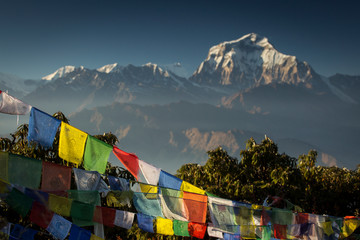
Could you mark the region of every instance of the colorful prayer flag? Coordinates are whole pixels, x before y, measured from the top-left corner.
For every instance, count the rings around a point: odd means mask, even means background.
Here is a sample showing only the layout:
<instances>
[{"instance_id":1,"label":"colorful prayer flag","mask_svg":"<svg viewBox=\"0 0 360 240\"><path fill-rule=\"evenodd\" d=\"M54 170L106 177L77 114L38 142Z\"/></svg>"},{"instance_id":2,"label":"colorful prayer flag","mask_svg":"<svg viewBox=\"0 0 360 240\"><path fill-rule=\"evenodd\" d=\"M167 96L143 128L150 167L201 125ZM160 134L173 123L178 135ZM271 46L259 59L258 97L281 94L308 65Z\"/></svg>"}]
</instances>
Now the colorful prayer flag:
<instances>
[{"instance_id":1,"label":"colorful prayer flag","mask_svg":"<svg viewBox=\"0 0 360 240\"><path fill-rule=\"evenodd\" d=\"M29 197L15 188L14 187L5 200L6 203L9 204L12 209L13 209L22 216L25 217L30 210L33 204L33 200Z\"/></svg>"},{"instance_id":2,"label":"colorful prayer flag","mask_svg":"<svg viewBox=\"0 0 360 240\"><path fill-rule=\"evenodd\" d=\"M115 220L114 221L114 225L127 229L130 229L132 226L134 219L135 213L120 210L116 210Z\"/></svg>"},{"instance_id":3,"label":"colorful prayer flag","mask_svg":"<svg viewBox=\"0 0 360 240\"><path fill-rule=\"evenodd\" d=\"M129 191L130 189L129 185L129 181L128 179L113 177L115 176L107 175L110 186L110 189L113 190L125 191Z\"/></svg>"},{"instance_id":4,"label":"colorful prayer flag","mask_svg":"<svg viewBox=\"0 0 360 240\"><path fill-rule=\"evenodd\" d=\"M206 231L206 224L205 224L190 222L188 225L188 229L190 236L195 237L201 239L203 239L205 235Z\"/></svg>"},{"instance_id":5,"label":"colorful prayer flag","mask_svg":"<svg viewBox=\"0 0 360 240\"><path fill-rule=\"evenodd\" d=\"M97 190L101 177L100 173L99 173L96 171L88 171L76 168L73 168L74 176L75 176L75 180L77 187L78 190L82 190L93 191Z\"/></svg>"},{"instance_id":6,"label":"colorful prayer flag","mask_svg":"<svg viewBox=\"0 0 360 240\"><path fill-rule=\"evenodd\" d=\"M61 122L61 126L59 144L59 157L65 160L75 164L78 165L82 163L83 159L85 145L88 134L64 122Z\"/></svg>"},{"instance_id":7,"label":"colorful prayer flag","mask_svg":"<svg viewBox=\"0 0 360 240\"><path fill-rule=\"evenodd\" d=\"M72 224L70 232L69 240L90 240L91 236L91 232L87 230L83 229L78 226L74 224Z\"/></svg>"},{"instance_id":8,"label":"colorful prayer flag","mask_svg":"<svg viewBox=\"0 0 360 240\"><path fill-rule=\"evenodd\" d=\"M89 226L93 225L93 218L95 206L91 204L81 202L77 201L73 201L72 204L71 208L71 212L70 214L72 218L74 223L81 226Z\"/></svg>"},{"instance_id":9,"label":"colorful prayer flag","mask_svg":"<svg viewBox=\"0 0 360 240\"><path fill-rule=\"evenodd\" d=\"M170 235L170 236L174 235L173 225L173 221L172 220L159 217L157 218L156 219L156 233L166 235Z\"/></svg>"},{"instance_id":10,"label":"colorful prayer flag","mask_svg":"<svg viewBox=\"0 0 360 240\"><path fill-rule=\"evenodd\" d=\"M74 200L67 198L50 194L49 197L49 209L54 212L62 216L69 217L70 215L71 208L72 202Z\"/></svg>"},{"instance_id":11,"label":"colorful prayer flag","mask_svg":"<svg viewBox=\"0 0 360 240\"><path fill-rule=\"evenodd\" d=\"M190 222L205 223L206 219L207 207L207 198L209 198L205 195L194 194L194 193L183 192L183 198L185 207L187 210L188 221Z\"/></svg>"},{"instance_id":12,"label":"colorful prayer flag","mask_svg":"<svg viewBox=\"0 0 360 240\"><path fill-rule=\"evenodd\" d=\"M34 201L32 207L30 215L30 221L43 228L46 229L49 225L53 217L54 213L51 211L44 205L36 201Z\"/></svg>"},{"instance_id":13,"label":"colorful prayer flag","mask_svg":"<svg viewBox=\"0 0 360 240\"><path fill-rule=\"evenodd\" d=\"M96 138L89 135L87 139L85 148L84 157L84 168L87 170L93 171L97 171L102 174L105 173L106 167L108 160L110 154L113 149L114 148L110 145Z\"/></svg>"},{"instance_id":14,"label":"colorful prayer flag","mask_svg":"<svg viewBox=\"0 0 360 240\"><path fill-rule=\"evenodd\" d=\"M188 231L188 226L189 222L186 221L174 220L173 221L174 235L179 236L190 237L189 230Z\"/></svg>"},{"instance_id":15,"label":"colorful prayer flag","mask_svg":"<svg viewBox=\"0 0 360 240\"><path fill-rule=\"evenodd\" d=\"M160 187L169 188L177 190L180 190L183 180L180 179L162 170L161 169L159 180L159 185Z\"/></svg>"},{"instance_id":16,"label":"colorful prayer flag","mask_svg":"<svg viewBox=\"0 0 360 240\"><path fill-rule=\"evenodd\" d=\"M113 227L116 213L116 210L112 208L108 208L99 206L96 206L94 213L93 221L99 223L100 223L106 226Z\"/></svg>"},{"instance_id":17,"label":"colorful prayer flag","mask_svg":"<svg viewBox=\"0 0 360 240\"><path fill-rule=\"evenodd\" d=\"M157 194L146 194L146 195L142 193L134 193L133 200L134 205L137 211L137 212L151 216L158 217L163 217L159 199L158 200ZM153 198L148 196L153 195Z\"/></svg>"},{"instance_id":18,"label":"colorful prayer flag","mask_svg":"<svg viewBox=\"0 0 360 240\"><path fill-rule=\"evenodd\" d=\"M204 195L205 193L205 191L185 181L183 181L180 189L182 191L194 193Z\"/></svg>"},{"instance_id":19,"label":"colorful prayer flag","mask_svg":"<svg viewBox=\"0 0 360 240\"><path fill-rule=\"evenodd\" d=\"M126 152L121 150L115 146L113 148L113 152L115 155L122 163L133 176L137 179L138 179L139 165L139 160L137 156L135 154L129 153Z\"/></svg>"},{"instance_id":20,"label":"colorful prayer flag","mask_svg":"<svg viewBox=\"0 0 360 240\"><path fill-rule=\"evenodd\" d=\"M51 116L50 115L35 108L32 108L30 113L29 124L28 137L28 141L31 142L33 141L38 143L43 147L49 148L52 147L59 125L60 127L61 121Z\"/></svg>"},{"instance_id":21,"label":"colorful prayer flag","mask_svg":"<svg viewBox=\"0 0 360 240\"><path fill-rule=\"evenodd\" d=\"M18 224L15 224L13 229L10 234L9 239L10 240L33 240L35 235L36 235L38 231L30 228L26 228Z\"/></svg>"}]
</instances>

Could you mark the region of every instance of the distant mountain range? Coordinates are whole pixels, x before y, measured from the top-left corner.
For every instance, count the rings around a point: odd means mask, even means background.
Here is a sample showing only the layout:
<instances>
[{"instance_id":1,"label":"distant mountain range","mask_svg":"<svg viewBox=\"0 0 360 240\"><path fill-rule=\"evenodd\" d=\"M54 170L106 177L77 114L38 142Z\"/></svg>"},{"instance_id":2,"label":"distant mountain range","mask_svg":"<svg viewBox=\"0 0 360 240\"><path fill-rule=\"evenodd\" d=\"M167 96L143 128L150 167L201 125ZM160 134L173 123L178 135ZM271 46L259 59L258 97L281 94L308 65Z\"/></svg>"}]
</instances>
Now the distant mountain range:
<instances>
[{"instance_id":1,"label":"distant mountain range","mask_svg":"<svg viewBox=\"0 0 360 240\"><path fill-rule=\"evenodd\" d=\"M236 40L224 42L210 48L208 56L190 77L186 77L186 71L178 64L163 67L150 63L141 66L112 64L106 65L97 69L88 69L84 67L65 66L46 76L41 81L17 79L0 75L1 90L8 89L9 93L19 97L28 103L50 113L62 111L70 116L71 123L79 128L92 134L110 131L116 134L120 140L120 147L137 153L145 160L152 162L160 167L165 166L173 171L186 162L202 162L206 160L206 151L221 145L233 155L239 157L239 151L245 148L245 140L252 136L259 140L266 134L279 143L280 150L296 157L300 153L306 153L311 147L320 151L320 164L347 166L354 169L360 152L355 146L360 129L360 77L342 75L338 74L328 78L320 75L307 63L299 60L294 56L286 55L276 50L267 38L251 33Z\"/></svg>"}]
</instances>

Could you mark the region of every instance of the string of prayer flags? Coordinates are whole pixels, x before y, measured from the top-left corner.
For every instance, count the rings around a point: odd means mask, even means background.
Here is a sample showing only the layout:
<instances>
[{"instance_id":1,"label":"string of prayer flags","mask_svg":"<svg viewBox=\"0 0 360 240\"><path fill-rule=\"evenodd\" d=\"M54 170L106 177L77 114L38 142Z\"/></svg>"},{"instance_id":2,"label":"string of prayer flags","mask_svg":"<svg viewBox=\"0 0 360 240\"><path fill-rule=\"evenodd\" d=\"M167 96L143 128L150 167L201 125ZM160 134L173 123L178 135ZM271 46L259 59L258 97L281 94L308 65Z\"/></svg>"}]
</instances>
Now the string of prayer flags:
<instances>
[{"instance_id":1,"label":"string of prayer flags","mask_svg":"<svg viewBox=\"0 0 360 240\"><path fill-rule=\"evenodd\" d=\"M206 231L206 224L197 223L191 222L189 222L188 227L188 229L190 236L195 237L201 239L203 239L205 235Z\"/></svg>"},{"instance_id":2,"label":"string of prayer flags","mask_svg":"<svg viewBox=\"0 0 360 240\"><path fill-rule=\"evenodd\" d=\"M126 229L130 229L132 227L134 219L135 213L120 210L116 210L115 218L114 223L115 226L121 227Z\"/></svg>"},{"instance_id":3,"label":"string of prayer flags","mask_svg":"<svg viewBox=\"0 0 360 240\"><path fill-rule=\"evenodd\" d=\"M153 166L153 165L150 164L145 162L146 161L139 160L139 166L142 173L144 177L148 184L154 185L158 185L161 169Z\"/></svg>"},{"instance_id":4,"label":"string of prayer flags","mask_svg":"<svg viewBox=\"0 0 360 240\"><path fill-rule=\"evenodd\" d=\"M183 196L184 204L188 212L187 211L188 221L190 222L205 223L206 219L207 207L207 198L209 198L205 195L194 194L194 193L183 192Z\"/></svg>"},{"instance_id":5,"label":"string of prayer flags","mask_svg":"<svg viewBox=\"0 0 360 240\"><path fill-rule=\"evenodd\" d=\"M205 195L206 192L203 190L185 181L183 181L180 189L182 191L194 193L198 194Z\"/></svg>"},{"instance_id":6,"label":"string of prayer flags","mask_svg":"<svg viewBox=\"0 0 360 240\"><path fill-rule=\"evenodd\" d=\"M55 213L56 213L62 216L69 217L70 217L71 208L72 204L72 199L54 195L50 193L49 198L49 209Z\"/></svg>"},{"instance_id":7,"label":"string of prayer flags","mask_svg":"<svg viewBox=\"0 0 360 240\"><path fill-rule=\"evenodd\" d=\"M24 115L29 113L32 107L32 106L29 105L24 103L20 100L7 94L7 93L0 90L0 94L2 95L2 101L0 105L0 112L2 113L14 115Z\"/></svg>"},{"instance_id":8,"label":"string of prayer flags","mask_svg":"<svg viewBox=\"0 0 360 240\"><path fill-rule=\"evenodd\" d=\"M154 217L146 215L141 213L137 213L137 217L138 227L144 231L147 232L154 233L153 224Z\"/></svg>"},{"instance_id":9,"label":"string of prayer flags","mask_svg":"<svg viewBox=\"0 0 360 240\"><path fill-rule=\"evenodd\" d=\"M188 229L188 225L189 223L187 221L173 220L174 235L179 236L190 237L189 231Z\"/></svg>"},{"instance_id":10,"label":"string of prayer flags","mask_svg":"<svg viewBox=\"0 0 360 240\"><path fill-rule=\"evenodd\" d=\"M96 171L100 173L104 175L109 156L113 148L112 146L96 138L89 135L87 139L85 148L84 157L84 166L85 170Z\"/></svg>"},{"instance_id":11,"label":"string of prayer flags","mask_svg":"<svg viewBox=\"0 0 360 240\"><path fill-rule=\"evenodd\" d=\"M35 236L38 232L39 231L29 228L25 228L22 226L18 224L15 224L13 229L10 234L9 239L9 240L13 240L17 239L22 240L33 240Z\"/></svg>"},{"instance_id":12,"label":"string of prayer flags","mask_svg":"<svg viewBox=\"0 0 360 240\"><path fill-rule=\"evenodd\" d=\"M96 171L88 171L76 168L73 168L73 169L75 180L77 187L78 190L82 190L93 191L97 190L101 177L100 173L99 173Z\"/></svg>"},{"instance_id":13,"label":"string of prayer flags","mask_svg":"<svg viewBox=\"0 0 360 240\"><path fill-rule=\"evenodd\" d=\"M70 232L69 240L90 240L92 234L91 233L91 232L85 229L81 228L78 226L74 224L72 224Z\"/></svg>"},{"instance_id":14,"label":"string of prayer flags","mask_svg":"<svg viewBox=\"0 0 360 240\"><path fill-rule=\"evenodd\" d=\"M43 147L48 148L52 147L59 125L60 127L61 121L53 117L48 114L41 111L34 107L31 109L29 121L28 139L29 143L33 141L38 143Z\"/></svg>"},{"instance_id":15,"label":"string of prayer flags","mask_svg":"<svg viewBox=\"0 0 360 240\"><path fill-rule=\"evenodd\" d=\"M54 213L51 211L44 205L36 201L34 201L32 207L30 215L30 221L43 228L46 229L49 225L53 217Z\"/></svg>"},{"instance_id":16,"label":"string of prayer flags","mask_svg":"<svg viewBox=\"0 0 360 240\"><path fill-rule=\"evenodd\" d=\"M63 166L49 162L43 161L42 168L42 176L41 189L45 191L53 192L60 191L66 191L70 189L71 185L71 176L72 172L70 167Z\"/></svg>"},{"instance_id":17,"label":"string of prayer flags","mask_svg":"<svg viewBox=\"0 0 360 240\"><path fill-rule=\"evenodd\" d=\"M52 219L49 225L46 229L47 231L57 239L63 240L67 237L72 225L72 223L64 218L56 214L54 214Z\"/></svg>"},{"instance_id":18,"label":"string of prayer flags","mask_svg":"<svg viewBox=\"0 0 360 240\"><path fill-rule=\"evenodd\" d=\"M116 213L116 210L112 208L108 208L99 206L96 206L93 219L94 222L100 223L106 226L113 227Z\"/></svg>"},{"instance_id":19,"label":"string of prayer flags","mask_svg":"<svg viewBox=\"0 0 360 240\"><path fill-rule=\"evenodd\" d=\"M177 190L180 190L183 180L180 179L162 170L161 170L159 178L159 185L160 187L169 188Z\"/></svg>"},{"instance_id":20,"label":"string of prayer flags","mask_svg":"<svg viewBox=\"0 0 360 240\"><path fill-rule=\"evenodd\" d=\"M85 145L88 134L64 122L61 122L61 126L59 144L59 157L67 161L76 164L74 165L79 165L82 163L83 159Z\"/></svg>"},{"instance_id":21,"label":"string of prayer flags","mask_svg":"<svg viewBox=\"0 0 360 240\"><path fill-rule=\"evenodd\" d=\"M18 184L22 186L34 189L38 189L40 185L42 166L42 161L35 159L13 154L9 154L8 159L8 181L14 184Z\"/></svg>"},{"instance_id":22,"label":"string of prayer flags","mask_svg":"<svg viewBox=\"0 0 360 240\"><path fill-rule=\"evenodd\" d=\"M157 218L156 219L156 233L160 234L167 235L171 236L174 235L173 222L172 220L159 217Z\"/></svg>"},{"instance_id":23,"label":"string of prayer flags","mask_svg":"<svg viewBox=\"0 0 360 240\"><path fill-rule=\"evenodd\" d=\"M114 146L113 148L113 152L114 154L127 169L135 178L136 179L138 179L139 165L139 161L138 157L134 154L125 152Z\"/></svg>"},{"instance_id":24,"label":"string of prayer flags","mask_svg":"<svg viewBox=\"0 0 360 240\"><path fill-rule=\"evenodd\" d=\"M33 202L32 198L29 197L15 188L14 187L5 200L6 203L10 205L9 206L22 216L25 217L30 210L32 206Z\"/></svg>"}]
</instances>

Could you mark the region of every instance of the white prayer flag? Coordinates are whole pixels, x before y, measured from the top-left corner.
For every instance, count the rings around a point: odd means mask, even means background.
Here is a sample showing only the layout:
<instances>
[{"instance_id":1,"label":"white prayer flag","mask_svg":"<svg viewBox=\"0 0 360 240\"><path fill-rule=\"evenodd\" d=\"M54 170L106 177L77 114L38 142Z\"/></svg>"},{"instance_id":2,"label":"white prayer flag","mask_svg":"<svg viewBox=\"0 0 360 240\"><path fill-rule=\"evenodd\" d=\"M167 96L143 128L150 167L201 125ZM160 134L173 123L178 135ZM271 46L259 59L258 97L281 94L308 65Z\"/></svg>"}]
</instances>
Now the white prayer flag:
<instances>
[{"instance_id":1,"label":"white prayer flag","mask_svg":"<svg viewBox=\"0 0 360 240\"><path fill-rule=\"evenodd\" d=\"M139 166L148 184L154 185L158 185L161 169L159 168L154 167L154 166L139 159Z\"/></svg>"},{"instance_id":2,"label":"white prayer flag","mask_svg":"<svg viewBox=\"0 0 360 240\"><path fill-rule=\"evenodd\" d=\"M2 113L14 115L24 115L29 113L32 107L33 106L24 103L20 100L13 97L4 92L0 91L0 93L2 96L2 101L0 105L0 112Z\"/></svg>"}]
</instances>

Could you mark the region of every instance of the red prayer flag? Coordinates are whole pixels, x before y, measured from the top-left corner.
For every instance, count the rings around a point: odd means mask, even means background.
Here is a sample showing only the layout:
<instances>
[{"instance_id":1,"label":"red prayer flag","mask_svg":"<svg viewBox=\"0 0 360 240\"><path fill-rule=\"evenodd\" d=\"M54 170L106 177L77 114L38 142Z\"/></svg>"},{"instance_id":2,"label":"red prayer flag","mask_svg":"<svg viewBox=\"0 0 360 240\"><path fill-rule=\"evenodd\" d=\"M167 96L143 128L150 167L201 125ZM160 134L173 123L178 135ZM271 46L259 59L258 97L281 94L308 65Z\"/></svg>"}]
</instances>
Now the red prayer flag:
<instances>
[{"instance_id":1,"label":"red prayer flag","mask_svg":"<svg viewBox=\"0 0 360 240\"><path fill-rule=\"evenodd\" d=\"M188 225L188 231L190 235L190 236L195 237L201 239L203 239L205 235L206 231L206 224L205 224L190 222Z\"/></svg>"},{"instance_id":2,"label":"red prayer flag","mask_svg":"<svg viewBox=\"0 0 360 240\"><path fill-rule=\"evenodd\" d=\"M274 238L279 239L287 239L287 225L274 224Z\"/></svg>"},{"instance_id":3,"label":"red prayer flag","mask_svg":"<svg viewBox=\"0 0 360 240\"><path fill-rule=\"evenodd\" d=\"M69 167L63 166L49 162L47 162L43 161L42 170L42 180L41 189L45 191L66 191L70 189L71 185L71 168Z\"/></svg>"},{"instance_id":4,"label":"red prayer flag","mask_svg":"<svg viewBox=\"0 0 360 240\"><path fill-rule=\"evenodd\" d=\"M106 226L113 227L114 227L115 216L116 214L116 210L112 208L103 207L99 206L96 206L94 213L93 221L96 222L100 223Z\"/></svg>"},{"instance_id":5,"label":"red prayer flag","mask_svg":"<svg viewBox=\"0 0 360 240\"><path fill-rule=\"evenodd\" d=\"M35 201L32 206L31 212L30 215L30 221L43 228L46 229L50 223L53 217L54 213L47 208L47 207L36 201Z\"/></svg>"},{"instance_id":6,"label":"red prayer flag","mask_svg":"<svg viewBox=\"0 0 360 240\"><path fill-rule=\"evenodd\" d=\"M138 157L134 154L125 152L114 146L113 151L113 152L115 155L123 164L132 175L137 179L138 179L139 165L139 161Z\"/></svg>"},{"instance_id":7,"label":"red prayer flag","mask_svg":"<svg viewBox=\"0 0 360 240\"><path fill-rule=\"evenodd\" d=\"M307 213L297 213L296 216L296 224L305 224L309 222L309 214Z\"/></svg>"}]
</instances>

